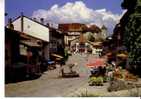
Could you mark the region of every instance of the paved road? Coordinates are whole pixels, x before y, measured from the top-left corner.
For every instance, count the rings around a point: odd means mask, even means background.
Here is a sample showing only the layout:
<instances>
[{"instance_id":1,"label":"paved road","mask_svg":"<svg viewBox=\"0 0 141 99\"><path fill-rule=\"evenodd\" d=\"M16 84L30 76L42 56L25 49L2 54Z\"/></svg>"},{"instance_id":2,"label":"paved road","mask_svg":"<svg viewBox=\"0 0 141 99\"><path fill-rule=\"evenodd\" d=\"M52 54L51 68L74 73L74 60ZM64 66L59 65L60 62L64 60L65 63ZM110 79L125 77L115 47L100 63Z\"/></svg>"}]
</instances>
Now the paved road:
<instances>
[{"instance_id":1,"label":"paved road","mask_svg":"<svg viewBox=\"0 0 141 99\"><path fill-rule=\"evenodd\" d=\"M91 56L81 55L77 54L79 55L72 55L69 59L67 63L76 63L79 65L75 67L75 71L76 69L78 73L79 71L80 77L78 78L58 78L58 69L52 70L46 72L39 78L35 80L25 81L16 83L6 84L5 87L5 95L9 97L20 97L24 96L31 97L35 97L40 96L38 97L46 96L44 97L59 96L67 96L72 93L74 92L81 87L87 84L88 81L89 71L87 67L85 65L87 61L87 59L93 57Z\"/></svg>"}]
</instances>

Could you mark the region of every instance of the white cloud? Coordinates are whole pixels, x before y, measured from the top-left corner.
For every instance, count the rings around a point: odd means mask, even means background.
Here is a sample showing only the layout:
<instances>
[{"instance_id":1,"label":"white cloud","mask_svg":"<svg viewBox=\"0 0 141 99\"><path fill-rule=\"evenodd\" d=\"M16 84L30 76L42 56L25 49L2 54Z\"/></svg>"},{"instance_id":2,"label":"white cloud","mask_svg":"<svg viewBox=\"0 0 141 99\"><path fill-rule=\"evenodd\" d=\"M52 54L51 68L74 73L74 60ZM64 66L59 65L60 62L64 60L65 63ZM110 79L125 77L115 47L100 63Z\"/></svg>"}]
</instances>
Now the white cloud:
<instances>
[{"instance_id":1,"label":"white cloud","mask_svg":"<svg viewBox=\"0 0 141 99\"><path fill-rule=\"evenodd\" d=\"M120 14L114 14L110 11L108 11L104 8L105 9L92 10L94 9L89 8L81 1L77 1L73 3L69 2L62 6L56 5L58 4L53 5L49 10L40 9L36 11L34 11L32 17L39 19L42 18L46 19L44 20L48 22L61 23L78 23L76 22L81 23L91 24L93 23L101 27L104 24L107 28L108 26L109 31L111 32L114 27L119 21L119 20L123 14L119 15Z\"/></svg>"}]
</instances>

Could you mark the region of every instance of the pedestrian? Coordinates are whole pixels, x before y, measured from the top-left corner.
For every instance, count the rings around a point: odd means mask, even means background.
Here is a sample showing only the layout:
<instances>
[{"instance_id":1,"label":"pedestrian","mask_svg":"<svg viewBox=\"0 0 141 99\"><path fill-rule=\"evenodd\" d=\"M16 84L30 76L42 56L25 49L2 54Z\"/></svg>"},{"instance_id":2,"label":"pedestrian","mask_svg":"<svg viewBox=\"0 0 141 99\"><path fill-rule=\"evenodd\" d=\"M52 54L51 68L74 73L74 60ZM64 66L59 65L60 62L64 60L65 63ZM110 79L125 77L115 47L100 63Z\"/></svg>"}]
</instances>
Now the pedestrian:
<instances>
[{"instance_id":1,"label":"pedestrian","mask_svg":"<svg viewBox=\"0 0 141 99\"><path fill-rule=\"evenodd\" d=\"M103 67L102 70L102 76L104 77L106 73L106 67Z\"/></svg>"},{"instance_id":2,"label":"pedestrian","mask_svg":"<svg viewBox=\"0 0 141 99\"><path fill-rule=\"evenodd\" d=\"M114 77L113 73L114 75L114 72L113 71L109 71L107 74L108 81L112 81Z\"/></svg>"},{"instance_id":3,"label":"pedestrian","mask_svg":"<svg viewBox=\"0 0 141 99\"><path fill-rule=\"evenodd\" d=\"M64 75L64 71L63 62L60 58L60 60L58 60L59 65L60 63L59 75L59 76L63 77Z\"/></svg>"}]
</instances>

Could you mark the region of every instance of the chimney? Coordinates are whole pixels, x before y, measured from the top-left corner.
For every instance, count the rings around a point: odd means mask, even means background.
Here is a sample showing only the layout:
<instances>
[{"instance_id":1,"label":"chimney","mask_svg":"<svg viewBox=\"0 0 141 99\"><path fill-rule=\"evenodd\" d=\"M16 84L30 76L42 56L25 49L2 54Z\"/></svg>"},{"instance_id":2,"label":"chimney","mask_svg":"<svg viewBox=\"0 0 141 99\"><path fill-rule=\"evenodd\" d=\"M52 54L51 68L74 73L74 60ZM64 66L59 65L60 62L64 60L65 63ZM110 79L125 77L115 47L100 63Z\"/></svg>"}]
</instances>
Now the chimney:
<instances>
[{"instance_id":1,"label":"chimney","mask_svg":"<svg viewBox=\"0 0 141 99\"><path fill-rule=\"evenodd\" d=\"M45 25L49 27L50 26L48 22L47 24Z\"/></svg>"},{"instance_id":2,"label":"chimney","mask_svg":"<svg viewBox=\"0 0 141 99\"><path fill-rule=\"evenodd\" d=\"M10 17L8 20L8 28L13 30L14 29L14 25L12 23L12 19Z\"/></svg>"},{"instance_id":3,"label":"chimney","mask_svg":"<svg viewBox=\"0 0 141 99\"><path fill-rule=\"evenodd\" d=\"M40 18L40 21L43 25L44 23L44 18Z\"/></svg>"},{"instance_id":4,"label":"chimney","mask_svg":"<svg viewBox=\"0 0 141 99\"><path fill-rule=\"evenodd\" d=\"M5 13L5 16L9 15L7 14L9 13Z\"/></svg>"},{"instance_id":5,"label":"chimney","mask_svg":"<svg viewBox=\"0 0 141 99\"><path fill-rule=\"evenodd\" d=\"M36 21L36 18L33 18L34 21Z\"/></svg>"}]
</instances>

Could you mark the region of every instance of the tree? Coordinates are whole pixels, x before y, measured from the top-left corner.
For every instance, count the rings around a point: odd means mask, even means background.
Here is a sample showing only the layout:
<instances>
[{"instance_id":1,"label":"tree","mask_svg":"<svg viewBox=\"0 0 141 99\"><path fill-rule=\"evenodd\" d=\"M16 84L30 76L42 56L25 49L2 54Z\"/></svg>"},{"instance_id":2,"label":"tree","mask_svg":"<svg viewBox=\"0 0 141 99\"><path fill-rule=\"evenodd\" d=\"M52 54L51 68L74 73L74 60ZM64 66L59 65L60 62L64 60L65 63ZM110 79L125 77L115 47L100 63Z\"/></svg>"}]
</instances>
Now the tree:
<instances>
[{"instance_id":1,"label":"tree","mask_svg":"<svg viewBox=\"0 0 141 99\"><path fill-rule=\"evenodd\" d=\"M124 33L123 42L125 46L126 46L129 53L128 61L129 65L129 69L132 71L135 71L136 74L141 74L141 73L138 72L141 70L141 0L133 0L135 1L128 0L124 0L123 4L122 2L122 7L128 9L129 12L131 12L128 18L128 22L127 22L125 27L124 29Z\"/></svg>"}]
</instances>

